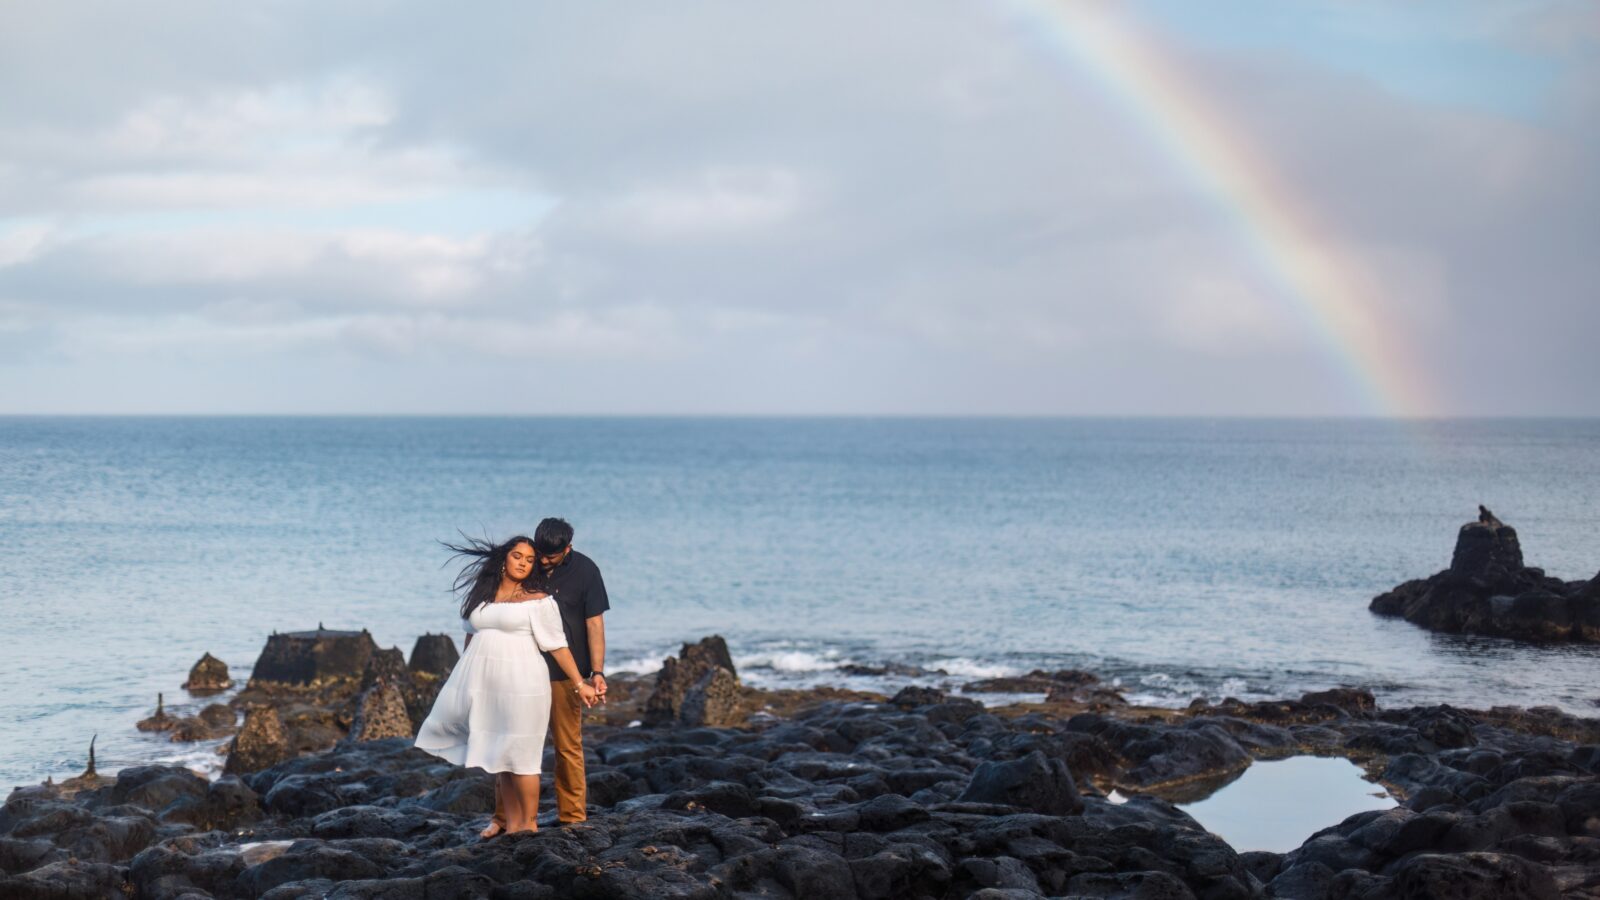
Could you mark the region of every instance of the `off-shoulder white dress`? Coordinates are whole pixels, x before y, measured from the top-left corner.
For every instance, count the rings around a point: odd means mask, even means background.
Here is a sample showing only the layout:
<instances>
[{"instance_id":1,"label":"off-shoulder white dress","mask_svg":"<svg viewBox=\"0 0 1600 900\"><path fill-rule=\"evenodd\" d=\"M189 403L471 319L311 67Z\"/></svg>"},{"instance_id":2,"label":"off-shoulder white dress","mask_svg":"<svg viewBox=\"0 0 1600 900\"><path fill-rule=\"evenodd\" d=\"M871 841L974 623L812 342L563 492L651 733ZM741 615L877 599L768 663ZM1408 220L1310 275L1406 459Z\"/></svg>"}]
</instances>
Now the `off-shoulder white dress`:
<instances>
[{"instance_id":1,"label":"off-shoulder white dress","mask_svg":"<svg viewBox=\"0 0 1600 900\"><path fill-rule=\"evenodd\" d=\"M458 765L482 768L490 772L540 774L545 736L550 715L551 691L548 666L540 653L568 646L555 600L547 597L517 602L494 602L479 607L462 623L466 633L474 636L448 677L415 741L415 746Z\"/></svg>"}]
</instances>

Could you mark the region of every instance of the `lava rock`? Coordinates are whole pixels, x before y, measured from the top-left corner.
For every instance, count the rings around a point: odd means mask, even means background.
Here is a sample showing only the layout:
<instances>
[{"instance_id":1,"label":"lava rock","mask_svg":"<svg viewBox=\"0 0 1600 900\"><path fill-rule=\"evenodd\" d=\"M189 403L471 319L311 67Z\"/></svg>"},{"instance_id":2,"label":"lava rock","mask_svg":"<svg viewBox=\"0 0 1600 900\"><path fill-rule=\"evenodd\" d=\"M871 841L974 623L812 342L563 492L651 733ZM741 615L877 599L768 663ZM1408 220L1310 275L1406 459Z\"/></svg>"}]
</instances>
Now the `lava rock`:
<instances>
[{"instance_id":1,"label":"lava rock","mask_svg":"<svg viewBox=\"0 0 1600 900\"><path fill-rule=\"evenodd\" d=\"M192 667L186 680L182 687L193 694L200 695L216 693L230 689L234 686L227 664L207 652Z\"/></svg>"},{"instance_id":2,"label":"lava rock","mask_svg":"<svg viewBox=\"0 0 1600 900\"><path fill-rule=\"evenodd\" d=\"M949 699L947 694L943 691L935 688L913 685L902 688L891 698L890 702L897 707L906 708L911 708L941 704Z\"/></svg>"},{"instance_id":3,"label":"lava rock","mask_svg":"<svg viewBox=\"0 0 1600 900\"><path fill-rule=\"evenodd\" d=\"M242 728L229 744L224 770L228 775L254 772L267 768L289 757L290 753L289 741L278 711L272 707L258 707L248 710Z\"/></svg>"},{"instance_id":4,"label":"lava rock","mask_svg":"<svg viewBox=\"0 0 1600 900\"><path fill-rule=\"evenodd\" d=\"M179 726L180 719L165 712L164 707L164 697L158 692L158 703L155 711L151 716L137 722L135 728L140 731L157 732L171 730Z\"/></svg>"},{"instance_id":5,"label":"lava rock","mask_svg":"<svg viewBox=\"0 0 1600 900\"><path fill-rule=\"evenodd\" d=\"M356 742L378 740L395 737L412 737L414 730L400 688L390 681L381 681L365 691L360 698L357 712L349 734L349 739Z\"/></svg>"},{"instance_id":6,"label":"lava rock","mask_svg":"<svg viewBox=\"0 0 1600 900\"><path fill-rule=\"evenodd\" d=\"M274 634L270 636L253 669L249 684L251 688L274 686L316 687L339 681L360 681L369 659L378 648L366 629L358 632L325 630L319 625L317 630Z\"/></svg>"},{"instance_id":7,"label":"lava rock","mask_svg":"<svg viewBox=\"0 0 1600 900\"><path fill-rule=\"evenodd\" d=\"M435 676L439 678L446 678L459 660L459 654L452 638L446 634L430 634L419 635L414 645L408 665L409 669L414 673Z\"/></svg>"},{"instance_id":8,"label":"lava rock","mask_svg":"<svg viewBox=\"0 0 1600 900\"><path fill-rule=\"evenodd\" d=\"M969 784L959 799L966 802L1014 806L1035 812L1053 815L1069 815L1083 811L1083 803L1070 772L1060 759L1047 757L1041 752L1035 751L1020 759L984 763L976 769Z\"/></svg>"},{"instance_id":9,"label":"lava rock","mask_svg":"<svg viewBox=\"0 0 1600 900\"><path fill-rule=\"evenodd\" d=\"M739 712L740 686L736 677L730 670L718 666L709 670L683 695L678 712L679 724L692 727L699 726L723 727L740 724L744 718Z\"/></svg>"},{"instance_id":10,"label":"lava rock","mask_svg":"<svg viewBox=\"0 0 1600 900\"><path fill-rule=\"evenodd\" d=\"M1450 568L1425 579L1408 581L1372 600L1369 609L1376 614L1402 617L1416 625L1440 632L1494 635L1535 642L1600 642L1600 592L1589 582L1566 582L1546 576L1541 569L1525 566L1515 529L1497 521L1478 521L1461 526Z\"/></svg>"},{"instance_id":11,"label":"lava rock","mask_svg":"<svg viewBox=\"0 0 1600 900\"><path fill-rule=\"evenodd\" d=\"M1553 879L1545 867L1513 855L1498 853L1464 853L1451 855L1435 854L1418 854L1403 861L1394 869L1389 896L1400 898L1435 898L1455 900L1558 900L1560 894Z\"/></svg>"},{"instance_id":12,"label":"lava rock","mask_svg":"<svg viewBox=\"0 0 1600 900\"><path fill-rule=\"evenodd\" d=\"M686 694L703 678L717 668L724 669L737 680L737 672L724 639L720 636L712 635L695 644L683 644L679 656L666 658L656 678L655 687L645 705L645 721L654 724L662 724L676 720L679 716Z\"/></svg>"}]
</instances>

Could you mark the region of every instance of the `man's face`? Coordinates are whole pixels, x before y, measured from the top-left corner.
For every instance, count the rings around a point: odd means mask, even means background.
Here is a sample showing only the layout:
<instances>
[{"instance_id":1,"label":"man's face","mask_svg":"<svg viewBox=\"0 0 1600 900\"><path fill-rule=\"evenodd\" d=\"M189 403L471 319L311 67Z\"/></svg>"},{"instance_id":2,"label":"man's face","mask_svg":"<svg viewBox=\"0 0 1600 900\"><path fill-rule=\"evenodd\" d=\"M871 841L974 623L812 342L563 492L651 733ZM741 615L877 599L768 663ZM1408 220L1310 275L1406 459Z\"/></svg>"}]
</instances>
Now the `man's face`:
<instances>
[{"instance_id":1,"label":"man's face","mask_svg":"<svg viewBox=\"0 0 1600 900\"><path fill-rule=\"evenodd\" d=\"M564 562L571 551L570 545L556 553L547 555L541 553L538 557L538 561L541 568L547 571L554 568Z\"/></svg>"}]
</instances>

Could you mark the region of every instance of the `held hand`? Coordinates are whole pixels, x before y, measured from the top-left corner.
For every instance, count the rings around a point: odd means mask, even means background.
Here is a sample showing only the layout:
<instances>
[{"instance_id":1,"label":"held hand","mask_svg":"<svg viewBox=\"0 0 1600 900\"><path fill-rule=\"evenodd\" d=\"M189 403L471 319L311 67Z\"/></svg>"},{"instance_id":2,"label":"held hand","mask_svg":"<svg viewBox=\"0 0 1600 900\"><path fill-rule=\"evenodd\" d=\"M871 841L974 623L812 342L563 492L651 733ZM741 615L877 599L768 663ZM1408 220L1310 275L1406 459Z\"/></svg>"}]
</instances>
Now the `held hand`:
<instances>
[{"instance_id":1,"label":"held hand","mask_svg":"<svg viewBox=\"0 0 1600 900\"><path fill-rule=\"evenodd\" d=\"M604 675L598 673L589 678L589 683L593 685L598 695L600 704L606 703L606 695L608 691L608 686Z\"/></svg>"},{"instance_id":2,"label":"held hand","mask_svg":"<svg viewBox=\"0 0 1600 900\"><path fill-rule=\"evenodd\" d=\"M586 707L594 707L598 701L598 692L591 686L580 681L575 687L575 691Z\"/></svg>"}]
</instances>

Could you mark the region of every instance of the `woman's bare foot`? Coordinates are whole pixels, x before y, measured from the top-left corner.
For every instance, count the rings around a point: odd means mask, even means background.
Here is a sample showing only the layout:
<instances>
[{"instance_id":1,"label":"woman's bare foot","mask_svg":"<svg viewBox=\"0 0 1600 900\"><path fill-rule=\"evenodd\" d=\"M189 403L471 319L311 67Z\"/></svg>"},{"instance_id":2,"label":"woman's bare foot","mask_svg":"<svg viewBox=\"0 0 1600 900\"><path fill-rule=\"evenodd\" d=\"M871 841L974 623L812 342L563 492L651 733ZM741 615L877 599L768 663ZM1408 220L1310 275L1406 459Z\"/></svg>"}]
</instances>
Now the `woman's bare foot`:
<instances>
[{"instance_id":1,"label":"woman's bare foot","mask_svg":"<svg viewBox=\"0 0 1600 900\"><path fill-rule=\"evenodd\" d=\"M502 834L506 831L505 827L497 820L491 820L491 823L485 829L480 832L480 838L487 840L498 836Z\"/></svg>"}]
</instances>

